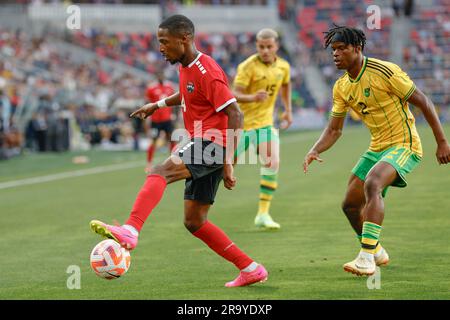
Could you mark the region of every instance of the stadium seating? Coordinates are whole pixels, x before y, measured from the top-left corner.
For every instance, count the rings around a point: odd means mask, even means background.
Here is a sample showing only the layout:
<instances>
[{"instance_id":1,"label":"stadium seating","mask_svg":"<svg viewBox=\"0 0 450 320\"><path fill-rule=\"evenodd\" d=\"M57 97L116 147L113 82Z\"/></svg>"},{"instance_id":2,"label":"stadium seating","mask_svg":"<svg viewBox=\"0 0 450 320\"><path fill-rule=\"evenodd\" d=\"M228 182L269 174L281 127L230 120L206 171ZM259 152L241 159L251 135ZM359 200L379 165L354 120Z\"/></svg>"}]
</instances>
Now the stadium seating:
<instances>
[{"instance_id":1,"label":"stadium seating","mask_svg":"<svg viewBox=\"0 0 450 320\"><path fill-rule=\"evenodd\" d=\"M21 141L17 134L24 135L26 146L33 150L64 150L65 147L51 147L52 143L39 141L40 131L58 127L58 121L70 117L74 119L82 136L92 144L100 144L106 140L110 142L129 142L133 134L133 125L124 115L124 106L130 108L143 101L147 80L100 64L106 58L150 75L164 68L170 80L177 81L176 69L169 67L158 52L158 44L155 34L150 32L131 33L106 31L93 28L85 28L81 31L68 33L64 35L49 33L39 39L24 32L0 28L0 90L2 99L2 110L8 108L7 112L0 113L0 146L13 145L12 141ZM395 16L390 8L384 8L381 22L382 30L368 30L365 25L366 8L373 1L341 0L306 0L299 2L291 0L278 1L279 16L296 28L298 43L289 54L283 45L279 53L292 64L293 102L294 111L304 107L327 108L331 106L318 106L305 84L304 65L311 63L318 66L330 88L341 73L331 63L330 50L323 50L323 33L335 24L357 26L364 30L367 36L366 55L389 60L391 25ZM417 5L411 18L412 29L410 33L410 42L403 50L403 67L418 85L435 103L443 120L447 119L450 100L450 26L449 18L450 4L447 0L430 0L432 5ZM249 32L233 33L229 32L213 33L198 32L196 36L196 45L199 50L211 56L223 67L231 82L235 75L237 65L255 51L254 42L256 34ZM90 52L91 59L82 62L73 54L62 51L52 44L54 40L71 44ZM238 5L238 1L226 0L193 0L189 1L170 1L176 5ZM249 1L245 4L273 4L273 1ZM27 113L29 122L20 124L20 116ZM1 119L4 114L9 114L10 120ZM106 1L83 1L85 2L120 2Z\"/></svg>"},{"instance_id":2,"label":"stadium seating","mask_svg":"<svg viewBox=\"0 0 450 320\"><path fill-rule=\"evenodd\" d=\"M13 89L23 99L30 98L26 89L32 80L35 117L42 121L31 121L25 127L28 147L42 151L49 150L48 144L37 141L36 124L44 122L43 130L47 130L49 115L54 114L61 114L68 111L74 116L82 133L91 144L100 144L106 137L109 143L122 141L121 133L129 131L130 123L122 116L120 108L113 108L120 101L127 99L143 101L146 84L143 80L124 74L117 74L112 70L104 69L98 61L106 57L152 74L163 68L169 71L168 76L176 81L177 76L175 68L167 68L167 64L160 56L155 35L151 33L108 33L93 29L88 29L81 32L75 32L64 40L96 53L94 58L86 63L79 63L73 55L60 52L51 43L59 35L51 35L41 38L33 38L25 33L1 30L0 50L4 53L2 60L9 62L7 67L2 69ZM199 50L214 57L221 65L228 75L231 82L235 75L237 65L255 51L254 47L255 35L251 33L233 34L229 33L215 34L198 33L196 44ZM305 99L311 99L300 73L293 70L293 98L294 108L305 105ZM283 48L280 53L287 59L291 59ZM28 102L25 107L32 108ZM124 119L124 123L120 123L119 119ZM127 134L128 141L132 134ZM14 115L17 103L12 113Z\"/></svg>"},{"instance_id":3,"label":"stadium seating","mask_svg":"<svg viewBox=\"0 0 450 320\"><path fill-rule=\"evenodd\" d=\"M449 40L450 36L450 22L449 18L450 8L450 2L443 0L435 0L432 8L428 7L418 6L412 16L412 20L415 27L411 30L410 37L410 45L404 48L403 60L409 75L414 79L416 83L432 100L438 109L448 109L450 102L450 44ZM444 111L440 115L445 116Z\"/></svg>"},{"instance_id":4,"label":"stadium seating","mask_svg":"<svg viewBox=\"0 0 450 320\"><path fill-rule=\"evenodd\" d=\"M27 139L26 146L32 150L47 151L61 151L65 149L61 143L56 144L49 140L45 141L39 140L40 131L47 135L54 128L61 128L60 122L69 117L75 118L83 134L90 143L100 143L102 139L101 134L105 133L111 141L118 141L117 135L111 135L110 132L118 131L121 133L129 131L130 121L117 109L110 109L111 105L118 99L142 99L146 85L144 81L125 74L117 74L112 70L104 70L97 59L84 63L77 63L73 56L61 54L51 43L51 38L34 38L23 32L0 29L0 82L4 83L2 90L7 92L11 98L10 123L11 128L19 127ZM19 116L30 112L29 122L23 123L18 122ZM86 118L90 121L90 125L86 125ZM128 138L132 135L127 134L124 138Z\"/></svg>"},{"instance_id":5,"label":"stadium seating","mask_svg":"<svg viewBox=\"0 0 450 320\"><path fill-rule=\"evenodd\" d=\"M331 86L334 82L342 73L337 71L331 63L330 50L323 50L323 32L335 25L346 25L358 27L364 30L368 41L365 50L367 55L383 59L389 59L389 44L390 26L392 22L392 16L383 13L381 22L382 30L368 30L363 23L365 23L366 9L368 5L372 4L372 1L355 1L357 0L346 1L340 0L332 1L318 0L320 1L304 0L304 6L298 9L296 19L296 23L298 27L298 39L303 42L310 51L310 55L312 59L320 68L327 83Z\"/></svg>"}]
</instances>

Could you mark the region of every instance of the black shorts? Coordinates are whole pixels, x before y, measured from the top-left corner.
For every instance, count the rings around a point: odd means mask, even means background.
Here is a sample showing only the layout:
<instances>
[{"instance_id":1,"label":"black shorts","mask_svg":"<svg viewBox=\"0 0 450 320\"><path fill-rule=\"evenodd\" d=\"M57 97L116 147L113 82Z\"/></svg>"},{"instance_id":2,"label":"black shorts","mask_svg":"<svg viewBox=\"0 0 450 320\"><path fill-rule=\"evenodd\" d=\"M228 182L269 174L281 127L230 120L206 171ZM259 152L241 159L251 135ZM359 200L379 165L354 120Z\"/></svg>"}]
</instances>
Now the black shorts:
<instances>
[{"instance_id":1,"label":"black shorts","mask_svg":"<svg viewBox=\"0 0 450 320\"><path fill-rule=\"evenodd\" d=\"M196 200L204 203L213 204L219 185L223 178L223 168L224 164L225 148L208 140L203 140L200 138L194 138L177 152L179 156L190 172L192 177L186 180L185 185L184 200Z\"/></svg>"},{"instance_id":2,"label":"black shorts","mask_svg":"<svg viewBox=\"0 0 450 320\"><path fill-rule=\"evenodd\" d=\"M153 139L157 139L159 136L161 131L164 131L168 139L170 139L173 131L173 126L172 121L168 120L170 121L158 122L152 122L151 127L151 136Z\"/></svg>"}]
</instances>

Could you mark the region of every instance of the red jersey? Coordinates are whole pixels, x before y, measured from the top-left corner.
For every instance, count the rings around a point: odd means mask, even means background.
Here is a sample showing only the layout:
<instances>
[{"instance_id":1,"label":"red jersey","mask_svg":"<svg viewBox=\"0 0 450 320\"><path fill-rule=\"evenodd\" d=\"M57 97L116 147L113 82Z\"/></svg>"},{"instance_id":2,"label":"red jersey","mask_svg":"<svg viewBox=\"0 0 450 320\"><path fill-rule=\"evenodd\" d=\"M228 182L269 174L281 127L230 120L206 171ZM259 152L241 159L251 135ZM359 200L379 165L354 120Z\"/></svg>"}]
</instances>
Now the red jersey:
<instances>
[{"instance_id":1,"label":"red jersey","mask_svg":"<svg viewBox=\"0 0 450 320\"><path fill-rule=\"evenodd\" d=\"M220 66L209 56L201 53L199 53L196 59L186 67L180 66L179 85L180 97L182 101L184 124L191 137L201 137L204 139L213 141L218 144L226 147L226 131L228 127L228 116L222 110L231 103L236 101L228 86L227 76Z\"/></svg>"},{"instance_id":2,"label":"red jersey","mask_svg":"<svg viewBox=\"0 0 450 320\"><path fill-rule=\"evenodd\" d=\"M162 99L170 96L176 92L171 85L167 81L160 85L159 81L156 85L150 86L147 89L146 95L149 102L156 102ZM164 107L157 110L151 117L152 122L157 123L165 122L167 121L171 121L172 107Z\"/></svg>"}]
</instances>

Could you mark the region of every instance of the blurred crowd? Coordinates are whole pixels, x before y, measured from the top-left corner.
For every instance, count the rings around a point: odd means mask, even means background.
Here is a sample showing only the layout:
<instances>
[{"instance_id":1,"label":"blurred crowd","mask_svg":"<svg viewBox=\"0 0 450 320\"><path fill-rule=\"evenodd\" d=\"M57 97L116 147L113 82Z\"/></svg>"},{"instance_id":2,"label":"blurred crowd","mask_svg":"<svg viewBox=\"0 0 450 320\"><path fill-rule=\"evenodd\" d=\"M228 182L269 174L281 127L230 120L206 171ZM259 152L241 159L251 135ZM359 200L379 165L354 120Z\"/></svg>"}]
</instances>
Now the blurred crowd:
<instances>
[{"instance_id":1,"label":"blurred crowd","mask_svg":"<svg viewBox=\"0 0 450 320\"><path fill-rule=\"evenodd\" d=\"M86 29L61 35L47 32L41 37L34 37L20 30L8 30L0 27L0 159L12 157L25 150L38 151L62 151L71 148L89 148L93 146L112 149L118 145L128 149L137 147L137 134L144 126L128 118L128 113L145 102L145 91L150 82L138 74L137 70L151 76L164 69L166 79L176 82L178 77L176 67L167 65L159 53L155 33L112 33L97 29ZM338 25L350 25L362 28L367 36L366 54L381 59L389 59L390 26L397 17L394 8L384 8L382 14L382 30L369 30L361 21L371 0L336 0L332 2L324 0L304 0L300 3L294 0L281 0L277 2L280 18L291 24L296 30L298 42L293 45L294 50L289 54L285 47L281 46L280 55L291 63L293 91L292 96L294 110L328 110L332 105L318 106L305 84L304 67L313 63L317 65L330 87L341 74L331 62L331 50L323 50L323 32L332 27L332 22ZM410 12L413 26L410 45L404 48L403 66L417 84L436 104L442 118L448 117L450 84L450 25L448 18L450 3L444 0L434 0L434 8L426 10L419 8ZM199 50L211 56L223 67L231 83L236 73L236 68L239 63L255 52L255 34L246 32L237 34L225 33L197 33L196 45ZM80 59L77 53L61 49L56 43L68 43L89 52L87 59ZM187 1L196 4L228 4L236 1ZM272 1L248 1L249 4L263 3L268 4ZM115 68L114 63L120 63L128 68Z\"/></svg>"},{"instance_id":2,"label":"blurred crowd","mask_svg":"<svg viewBox=\"0 0 450 320\"><path fill-rule=\"evenodd\" d=\"M33 38L24 32L0 29L0 86L8 93L3 95L10 103L1 103L2 117L2 135L9 134L15 130L23 129L23 144L28 150L45 151L61 151L73 146L75 139L79 145L88 144L107 148L114 144L136 146L135 133L139 126L129 120L127 114L133 109L145 102L145 89L149 83L138 76L107 68L100 62L107 58L153 75L163 69L167 79L177 82L177 69L167 64L160 55L155 34L149 33L108 33L100 30L88 29L66 35L63 40L47 32L45 37ZM215 58L226 72L231 83L235 75L237 65L242 61L255 52L255 35L251 33L233 34L229 33L211 34L198 33L196 39L197 49ZM92 52L92 60L80 62L74 53L61 51L56 42L61 40L86 49ZM294 107L304 106L302 90L306 91L301 75L294 68L292 73L294 88ZM293 60L282 46L280 53L285 59ZM12 149L2 138L4 149ZM30 119L25 123L20 123L20 119ZM76 137L71 136L69 132L75 132Z\"/></svg>"},{"instance_id":3,"label":"blurred crowd","mask_svg":"<svg viewBox=\"0 0 450 320\"><path fill-rule=\"evenodd\" d=\"M448 114L448 107L450 104L450 22L449 18L450 8L450 2L443 0L434 0L434 7L426 10L416 10L412 15L412 21L413 25L418 27L412 28L410 36L411 40L410 45L405 47L403 53L403 63L410 76L416 81L417 86L423 90L432 100L441 111L442 118L445 116L445 110Z\"/></svg>"},{"instance_id":4,"label":"blurred crowd","mask_svg":"<svg viewBox=\"0 0 450 320\"><path fill-rule=\"evenodd\" d=\"M15 0L17 1L9 0L1 0L0 2L9 3L33 4L50 3L62 3L85 4L161 4L169 6L172 5L241 5L267 5L269 4L276 5L277 0Z\"/></svg>"},{"instance_id":5,"label":"blurred crowd","mask_svg":"<svg viewBox=\"0 0 450 320\"><path fill-rule=\"evenodd\" d=\"M298 27L298 37L300 41L306 48L303 52L311 57L312 61L319 66L325 79L330 86L341 76L341 72L331 63L331 49L324 50L324 32L333 27L333 24L341 26L345 25L352 26L362 29L366 35L367 39L365 50L365 54L381 59L389 59L389 43L390 27L392 20L393 11L388 8L383 8L381 23L382 28L378 30L369 30L366 26L366 20L360 17L367 17L366 8L374 1L368 0L337 0L333 1L317 0L305 0L303 5L297 12L295 19L296 26ZM347 14L352 11L351 15Z\"/></svg>"},{"instance_id":6,"label":"blurred crowd","mask_svg":"<svg viewBox=\"0 0 450 320\"><path fill-rule=\"evenodd\" d=\"M324 50L323 32L336 25L345 25L356 26L365 32L367 39L365 50L365 55L388 61L390 57L390 34L393 21L403 17L410 20L412 27L410 37L410 44L404 47L402 67L422 90L432 99L442 120L449 120L450 88L450 25L449 18L450 2L446 0L433 0L433 5L424 7L420 6L415 7L412 0L395 0L391 2L392 6L383 7L381 11L381 29L369 30L366 25L366 19L360 19L367 16L366 9L374 1L368 0L337 0L333 1L319 0L304 0L302 5L290 10L297 13L292 19L298 30L299 46L296 54L302 58L303 63L314 62L321 70L323 77L330 86L342 75L342 71L337 70L331 62L331 49ZM423 116L414 110L419 119ZM327 109L331 108L331 102Z\"/></svg>"},{"instance_id":7,"label":"blurred crowd","mask_svg":"<svg viewBox=\"0 0 450 320\"><path fill-rule=\"evenodd\" d=\"M95 52L101 58L106 57L123 63L154 75L158 70L165 69L166 77L175 82L177 81L177 77L176 68L167 68L167 64L161 57L158 50L159 46L155 34L151 33L107 33L100 30L88 29L84 31L68 34L65 40ZM227 74L231 84L236 72L236 68L238 64L255 52L255 34L251 33L231 34L233 33L215 33L211 34L201 33L196 33L196 47L201 51L213 57L222 67ZM300 72L294 64L292 64L293 68L292 72L294 104L294 107L313 106L314 103L305 86ZM292 63L292 58L288 53L286 49L282 46L278 54ZM300 97L305 97L309 98L307 103Z\"/></svg>"},{"instance_id":8,"label":"blurred crowd","mask_svg":"<svg viewBox=\"0 0 450 320\"><path fill-rule=\"evenodd\" d=\"M16 154L18 152L11 152L11 136L18 131L22 134L23 146L30 150L43 151L60 151L69 149L69 138L80 143L96 144L118 142L119 138L128 143L132 143L133 137L132 125L129 120L122 105L128 107L124 101L129 101L134 107L142 103L146 85L144 81L125 73L121 73L103 68L98 58L85 62L79 62L71 53L65 54L52 45L52 37L33 38L24 32L0 29L0 91L3 97L0 104L1 128L0 134L1 150L9 150L1 153L3 158Z\"/></svg>"}]
</instances>

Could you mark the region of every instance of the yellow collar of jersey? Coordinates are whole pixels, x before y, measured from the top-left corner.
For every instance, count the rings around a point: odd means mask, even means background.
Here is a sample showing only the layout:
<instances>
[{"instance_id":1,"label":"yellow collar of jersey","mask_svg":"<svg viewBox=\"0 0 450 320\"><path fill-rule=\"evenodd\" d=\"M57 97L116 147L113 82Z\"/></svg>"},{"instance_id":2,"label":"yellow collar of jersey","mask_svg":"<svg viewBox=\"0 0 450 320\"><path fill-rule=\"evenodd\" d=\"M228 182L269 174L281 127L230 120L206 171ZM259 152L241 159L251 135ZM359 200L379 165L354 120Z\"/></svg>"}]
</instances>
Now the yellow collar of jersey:
<instances>
[{"instance_id":1,"label":"yellow collar of jersey","mask_svg":"<svg viewBox=\"0 0 450 320\"><path fill-rule=\"evenodd\" d=\"M349 80L351 83L358 82L362 76L366 68L367 63L368 59L368 57L364 57L364 60L363 65L359 73L356 78L356 79L353 80L348 72L346 72L348 76Z\"/></svg>"},{"instance_id":2,"label":"yellow collar of jersey","mask_svg":"<svg viewBox=\"0 0 450 320\"><path fill-rule=\"evenodd\" d=\"M271 67L276 65L279 59L278 60L278 56L276 56L274 62L271 64L267 64L262 61L261 57L257 54L256 53L257 59L261 64L262 64L268 67Z\"/></svg>"}]
</instances>

